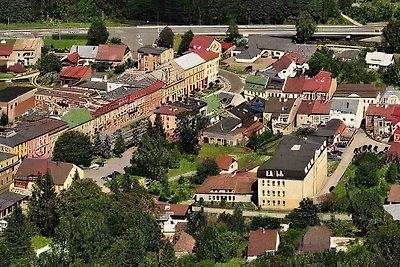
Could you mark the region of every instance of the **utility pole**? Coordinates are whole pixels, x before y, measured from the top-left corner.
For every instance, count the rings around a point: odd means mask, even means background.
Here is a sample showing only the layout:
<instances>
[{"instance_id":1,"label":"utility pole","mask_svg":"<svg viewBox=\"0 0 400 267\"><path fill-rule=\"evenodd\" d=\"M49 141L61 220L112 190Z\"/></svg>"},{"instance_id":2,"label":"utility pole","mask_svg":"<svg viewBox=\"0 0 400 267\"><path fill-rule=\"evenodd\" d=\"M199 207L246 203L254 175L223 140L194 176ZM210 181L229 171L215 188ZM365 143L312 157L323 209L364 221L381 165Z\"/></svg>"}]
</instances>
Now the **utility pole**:
<instances>
[{"instance_id":1,"label":"utility pole","mask_svg":"<svg viewBox=\"0 0 400 267\"><path fill-rule=\"evenodd\" d=\"M200 6L198 9L199 13L199 25L202 25L202 21L201 12Z\"/></svg>"}]
</instances>

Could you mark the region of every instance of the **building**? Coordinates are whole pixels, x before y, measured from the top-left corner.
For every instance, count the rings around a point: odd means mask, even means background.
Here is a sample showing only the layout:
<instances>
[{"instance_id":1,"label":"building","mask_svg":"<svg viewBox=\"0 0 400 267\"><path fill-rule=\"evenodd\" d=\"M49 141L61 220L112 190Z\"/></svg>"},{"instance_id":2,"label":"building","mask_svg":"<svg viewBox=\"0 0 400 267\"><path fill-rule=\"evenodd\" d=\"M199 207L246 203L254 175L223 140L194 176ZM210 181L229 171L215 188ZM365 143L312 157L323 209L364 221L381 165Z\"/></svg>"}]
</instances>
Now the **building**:
<instances>
[{"instance_id":1,"label":"building","mask_svg":"<svg viewBox=\"0 0 400 267\"><path fill-rule=\"evenodd\" d=\"M300 253L316 253L326 251L331 249L331 231L328 227L324 226L314 226L308 229L308 230L304 236L300 247L299 250Z\"/></svg>"},{"instance_id":2,"label":"building","mask_svg":"<svg viewBox=\"0 0 400 267\"><path fill-rule=\"evenodd\" d=\"M195 247L196 241L192 236L185 231L181 231L176 238L177 239L174 244L173 247L174 247L175 255L177 258L181 257L185 255L193 253Z\"/></svg>"},{"instance_id":3,"label":"building","mask_svg":"<svg viewBox=\"0 0 400 267\"><path fill-rule=\"evenodd\" d=\"M390 204L400 204L400 184L393 184L392 186L391 184L390 190L388 194L387 202Z\"/></svg>"},{"instance_id":4,"label":"building","mask_svg":"<svg viewBox=\"0 0 400 267\"><path fill-rule=\"evenodd\" d=\"M345 126L344 122L339 119L332 119L327 122L318 126L317 130L315 134L316 136L325 137L329 146L339 144L342 140L342 136L344 133L346 129L346 124Z\"/></svg>"},{"instance_id":5,"label":"building","mask_svg":"<svg viewBox=\"0 0 400 267\"><path fill-rule=\"evenodd\" d=\"M297 112L300 106L301 100L300 98L296 99L286 99L275 97L271 97L266 101L264 111L264 121L269 123L272 131L275 134L281 133L284 134L289 134L294 130L296 117Z\"/></svg>"},{"instance_id":6,"label":"building","mask_svg":"<svg viewBox=\"0 0 400 267\"><path fill-rule=\"evenodd\" d=\"M0 194L0 220L1 220L12 213L14 209L24 201L28 197L25 195L23 195L12 192L7 191ZM1 226L0 229L1 231Z\"/></svg>"},{"instance_id":7,"label":"building","mask_svg":"<svg viewBox=\"0 0 400 267\"><path fill-rule=\"evenodd\" d=\"M222 52L222 47L221 43L220 43L213 38L205 35L195 35L189 45L189 51L197 53L197 52L202 51L210 51L216 53L220 55Z\"/></svg>"},{"instance_id":8,"label":"building","mask_svg":"<svg viewBox=\"0 0 400 267\"><path fill-rule=\"evenodd\" d=\"M310 101L302 101L297 111L296 122L296 127L316 127L322 123L328 122L330 118L330 106L329 102L318 100Z\"/></svg>"},{"instance_id":9,"label":"building","mask_svg":"<svg viewBox=\"0 0 400 267\"><path fill-rule=\"evenodd\" d=\"M305 71L309 69L308 64L304 62L300 55L297 53L285 53L282 57L275 62L264 71L259 71L260 74L267 77L273 77L278 78L284 80L289 77L298 77L304 74Z\"/></svg>"},{"instance_id":10,"label":"building","mask_svg":"<svg viewBox=\"0 0 400 267\"><path fill-rule=\"evenodd\" d=\"M206 87L207 88L208 88L214 85L217 80L219 70L220 54L215 52L199 50L194 52L199 55L205 62L204 67L204 72L205 78L204 83Z\"/></svg>"},{"instance_id":11,"label":"building","mask_svg":"<svg viewBox=\"0 0 400 267\"><path fill-rule=\"evenodd\" d=\"M291 99L300 97L305 100L327 100L331 99L335 92L337 88L337 82L335 78L332 78L332 73L324 71L320 71L316 76L312 77L288 77L285 81L282 91L282 97L285 98Z\"/></svg>"},{"instance_id":12,"label":"building","mask_svg":"<svg viewBox=\"0 0 400 267\"><path fill-rule=\"evenodd\" d=\"M98 51L98 46L78 45L73 45L70 50L70 55L75 53L78 55L77 64L78 65L87 66L94 62L96 58ZM75 58L77 56L73 56L72 58ZM71 58L70 56L66 56L70 58Z\"/></svg>"},{"instance_id":13,"label":"building","mask_svg":"<svg viewBox=\"0 0 400 267\"><path fill-rule=\"evenodd\" d=\"M366 130L376 138L383 138L390 137L395 129L396 125L400 122L400 106L396 105L381 106L379 105L370 104L367 110L365 120L365 126Z\"/></svg>"},{"instance_id":14,"label":"building","mask_svg":"<svg viewBox=\"0 0 400 267\"><path fill-rule=\"evenodd\" d=\"M280 210L290 210L298 207L300 201L305 198L313 198L322 188L327 180L327 156L326 139L322 137L309 136L305 138L294 136L284 136L277 148L274 156L260 166L257 172L258 181L258 206L263 209Z\"/></svg>"},{"instance_id":15,"label":"building","mask_svg":"<svg viewBox=\"0 0 400 267\"><path fill-rule=\"evenodd\" d=\"M167 48L155 46L147 45L149 46L144 46L138 49L138 69L141 71L153 71L159 68L164 64L170 62L174 57L174 52L172 48Z\"/></svg>"},{"instance_id":16,"label":"building","mask_svg":"<svg viewBox=\"0 0 400 267\"><path fill-rule=\"evenodd\" d=\"M8 87L0 91L0 106L1 112L7 115L9 122L13 122L16 117L20 117L29 110L35 108L35 97L34 97L36 90L34 87L16 86Z\"/></svg>"},{"instance_id":17,"label":"building","mask_svg":"<svg viewBox=\"0 0 400 267\"><path fill-rule=\"evenodd\" d=\"M253 192L254 194L254 188L253 186L257 179L254 173L247 172L239 173L233 174L221 174L214 176L209 177L196 189L195 200L199 201L202 199L207 202L212 202L216 201L218 202L224 200L227 202L252 202Z\"/></svg>"},{"instance_id":18,"label":"building","mask_svg":"<svg viewBox=\"0 0 400 267\"><path fill-rule=\"evenodd\" d=\"M382 52L378 52L374 51L376 52L367 52L365 59L366 64L368 68L373 69L387 68L390 65L394 63L394 55L392 54L387 54Z\"/></svg>"},{"instance_id":19,"label":"building","mask_svg":"<svg viewBox=\"0 0 400 267\"><path fill-rule=\"evenodd\" d=\"M189 111L194 112L200 114L204 116L208 116L209 114L206 102L202 100L195 98L187 97L183 97L179 100L174 102L170 102L169 105L180 108L183 108Z\"/></svg>"},{"instance_id":20,"label":"building","mask_svg":"<svg viewBox=\"0 0 400 267\"><path fill-rule=\"evenodd\" d=\"M274 255L278 248L280 244L280 239L278 231L275 229L266 229L262 228L254 231L250 231L249 238L247 253L247 260L252 261L265 254L270 255Z\"/></svg>"},{"instance_id":21,"label":"building","mask_svg":"<svg viewBox=\"0 0 400 267\"><path fill-rule=\"evenodd\" d=\"M77 172L81 180L84 178L84 174L83 169L73 164L69 163L55 161L51 161L48 159L28 158L22 159L22 161L17 171L15 176L14 183L12 186L12 191L21 193L26 195L30 195L31 191L39 176L44 176L47 172L52 177L55 191L56 193L60 193L63 190L68 189L71 185L73 181L73 178Z\"/></svg>"},{"instance_id":22,"label":"building","mask_svg":"<svg viewBox=\"0 0 400 267\"><path fill-rule=\"evenodd\" d=\"M99 62L105 62L109 63L111 67L116 67L114 66L120 65L132 59L132 56L130 50L126 45L122 44L114 44L110 45L104 44L99 44L97 54L94 61Z\"/></svg>"},{"instance_id":23,"label":"building","mask_svg":"<svg viewBox=\"0 0 400 267\"><path fill-rule=\"evenodd\" d=\"M155 114L159 114L164 130L166 134L167 138L174 139L178 120L177 117L180 113L188 111L188 110L182 107L178 107L169 105L165 105L155 110Z\"/></svg>"},{"instance_id":24,"label":"building","mask_svg":"<svg viewBox=\"0 0 400 267\"><path fill-rule=\"evenodd\" d=\"M2 152L0 152L0 193L4 192L9 190L9 187L13 180L15 172L20 162L17 156L18 155Z\"/></svg>"},{"instance_id":25,"label":"building","mask_svg":"<svg viewBox=\"0 0 400 267\"><path fill-rule=\"evenodd\" d=\"M13 65L17 63L20 63L25 66L31 66L36 64L41 57L41 49L44 44L42 38L35 38L23 39L17 38L13 46L13 51L10 57L10 64L8 65Z\"/></svg>"},{"instance_id":26,"label":"building","mask_svg":"<svg viewBox=\"0 0 400 267\"><path fill-rule=\"evenodd\" d=\"M259 97L265 99L269 98L268 97L266 90L268 82L268 78L263 76L259 76L249 75L246 78L245 82L244 91L244 96L247 101L249 101L255 97Z\"/></svg>"},{"instance_id":27,"label":"building","mask_svg":"<svg viewBox=\"0 0 400 267\"><path fill-rule=\"evenodd\" d=\"M4 69L3 70L7 69L10 65L14 65L10 62L10 57L12 53L13 49L13 46L9 44L2 44L1 42L0 47L0 67Z\"/></svg>"},{"instance_id":28,"label":"building","mask_svg":"<svg viewBox=\"0 0 400 267\"><path fill-rule=\"evenodd\" d=\"M382 105L400 105L400 91L396 89L392 86L388 86L382 94L380 99L379 102Z\"/></svg>"},{"instance_id":29,"label":"building","mask_svg":"<svg viewBox=\"0 0 400 267\"><path fill-rule=\"evenodd\" d=\"M92 74L93 70L90 66L68 66L70 67L65 67L61 70L60 75L60 80L62 85L67 85L71 86L79 81L84 78L90 78Z\"/></svg>"},{"instance_id":30,"label":"building","mask_svg":"<svg viewBox=\"0 0 400 267\"><path fill-rule=\"evenodd\" d=\"M179 223L185 223L187 222L186 218L190 211L189 205L177 204L172 204L164 202L156 201L155 199L155 206L159 213L157 220L161 228L163 235L167 237L173 237L177 229L176 229Z\"/></svg>"},{"instance_id":31,"label":"building","mask_svg":"<svg viewBox=\"0 0 400 267\"><path fill-rule=\"evenodd\" d=\"M333 119L339 119L343 121L346 125L346 126L354 128L359 128L363 119L362 112L362 108L359 101L356 99L343 99L335 98L331 101L331 105L330 118Z\"/></svg>"},{"instance_id":32,"label":"building","mask_svg":"<svg viewBox=\"0 0 400 267\"><path fill-rule=\"evenodd\" d=\"M236 158L230 155L226 155L226 156L219 157L215 159L216 162L220 170L220 174L232 173L238 170L238 162Z\"/></svg>"}]
</instances>

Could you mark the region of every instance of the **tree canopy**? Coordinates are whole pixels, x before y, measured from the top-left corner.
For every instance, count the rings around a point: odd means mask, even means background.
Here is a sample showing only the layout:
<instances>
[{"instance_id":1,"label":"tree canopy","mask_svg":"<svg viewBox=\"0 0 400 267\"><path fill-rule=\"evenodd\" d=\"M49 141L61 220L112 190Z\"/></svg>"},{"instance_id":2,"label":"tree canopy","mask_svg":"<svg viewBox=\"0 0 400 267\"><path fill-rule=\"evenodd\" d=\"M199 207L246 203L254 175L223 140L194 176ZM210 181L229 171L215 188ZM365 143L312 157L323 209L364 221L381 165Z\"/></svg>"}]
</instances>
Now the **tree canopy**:
<instances>
[{"instance_id":1,"label":"tree canopy","mask_svg":"<svg viewBox=\"0 0 400 267\"><path fill-rule=\"evenodd\" d=\"M179 55L181 55L185 52L189 50L189 46L191 42L193 39L194 35L192 31L193 30L190 30L186 32L185 33L182 37L179 47L178 52Z\"/></svg>"},{"instance_id":2,"label":"tree canopy","mask_svg":"<svg viewBox=\"0 0 400 267\"><path fill-rule=\"evenodd\" d=\"M306 11L304 11L297 17L296 22L296 37L298 41L303 42L307 41L314 33L317 25L310 13Z\"/></svg>"},{"instance_id":3,"label":"tree canopy","mask_svg":"<svg viewBox=\"0 0 400 267\"><path fill-rule=\"evenodd\" d=\"M162 47L171 48L173 47L174 43L174 33L173 33L171 28L167 27L165 27L160 33L158 38L157 45Z\"/></svg>"},{"instance_id":4,"label":"tree canopy","mask_svg":"<svg viewBox=\"0 0 400 267\"><path fill-rule=\"evenodd\" d=\"M42 73L40 74L45 74L51 72L59 72L62 68L61 61L60 63L60 58L53 53L50 53L45 55L40 58L37 64L38 70Z\"/></svg>"},{"instance_id":5,"label":"tree canopy","mask_svg":"<svg viewBox=\"0 0 400 267\"><path fill-rule=\"evenodd\" d=\"M88 35L87 36L88 40L87 44L89 45L93 45L95 46L100 44L104 44L107 42L109 35L107 29L103 20L99 18L96 18L92 23L88 31Z\"/></svg>"}]
</instances>

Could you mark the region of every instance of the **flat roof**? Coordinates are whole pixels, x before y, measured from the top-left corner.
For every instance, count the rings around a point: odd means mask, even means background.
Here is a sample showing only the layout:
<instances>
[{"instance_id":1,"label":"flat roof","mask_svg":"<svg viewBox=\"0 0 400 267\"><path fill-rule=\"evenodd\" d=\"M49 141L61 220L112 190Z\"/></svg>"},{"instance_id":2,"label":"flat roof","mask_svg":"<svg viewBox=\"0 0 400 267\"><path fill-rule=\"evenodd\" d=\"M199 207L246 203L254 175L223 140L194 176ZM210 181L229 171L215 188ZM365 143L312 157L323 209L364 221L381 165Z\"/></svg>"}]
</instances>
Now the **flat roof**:
<instances>
[{"instance_id":1,"label":"flat roof","mask_svg":"<svg viewBox=\"0 0 400 267\"><path fill-rule=\"evenodd\" d=\"M30 91L35 90L35 88L34 87L20 86L15 86L11 87L8 87L2 90L0 90L0 102L9 102L14 99Z\"/></svg>"}]
</instances>

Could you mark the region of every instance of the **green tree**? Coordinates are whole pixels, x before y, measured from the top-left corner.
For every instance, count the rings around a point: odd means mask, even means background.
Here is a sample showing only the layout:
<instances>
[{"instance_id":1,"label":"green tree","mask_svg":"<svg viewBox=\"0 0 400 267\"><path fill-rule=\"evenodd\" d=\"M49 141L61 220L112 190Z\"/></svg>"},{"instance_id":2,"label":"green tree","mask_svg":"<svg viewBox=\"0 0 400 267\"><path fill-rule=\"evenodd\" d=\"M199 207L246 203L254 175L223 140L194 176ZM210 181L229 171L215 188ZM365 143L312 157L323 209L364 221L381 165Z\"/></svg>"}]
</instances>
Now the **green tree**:
<instances>
[{"instance_id":1,"label":"green tree","mask_svg":"<svg viewBox=\"0 0 400 267\"><path fill-rule=\"evenodd\" d=\"M118 132L117 130L115 142L113 150L114 154L118 157L121 157L122 155L125 151L126 150L125 143L124 139L123 139L121 130L119 130Z\"/></svg>"},{"instance_id":2,"label":"green tree","mask_svg":"<svg viewBox=\"0 0 400 267\"><path fill-rule=\"evenodd\" d=\"M242 209L238 206L237 205L234 209L234 212L230 220L229 226L229 230L230 229L241 235L245 232L246 228L246 225L244 221L243 213Z\"/></svg>"},{"instance_id":3,"label":"green tree","mask_svg":"<svg viewBox=\"0 0 400 267\"><path fill-rule=\"evenodd\" d=\"M121 38L113 37L110 39L109 38L109 43L112 44L122 44L122 42Z\"/></svg>"},{"instance_id":4,"label":"green tree","mask_svg":"<svg viewBox=\"0 0 400 267\"><path fill-rule=\"evenodd\" d=\"M161 119L161 115L158 113L157 112L153 125L150 124L149 129L148 127L148 132L150 135L159 137L166 141L166 134L164 129L162 120Z\"/></svg>"},{"instance_id":5,"label":"green tree","mask_svg":"<svg viewBox=\"0 0 400 267\"><path fill-rule=\"evenodd\" d=\"M251 221L250 228L252 230L256 230L260 228L275 229L279 229L281 223L281 219L272 217L253 217Z\"/></svg>"},{"instance_id":6,"label":"green tree","mask_svg":"<svg viewBox=\"0 0 400 267\"><path fill-rule=\"evenodd\" d=\"M379 181L378 170L383 167L384 162L380 156L373 153L366 152L358 155L356 157L353 161L353 164L358 168L356 169L355 186L361 188L369 188L378 185Z\"/></svg>"},{"instance_id":7,"label":"green tree","mask_svg":"<svg viewBox=\"0 0 400 267\"><path fill-rule=\"evenodd\" d=\"M160 267L176 267L177 265L177 261L173 247L170 242L165 242L163 247L160 251L160 255L159 264Z\"/></svg>"},{"instance_id":8,"label":"green tree","mask_svg":"<svg viewBox=\"0 0 400 267\"><path fill-rule=\"evenodd\" d=\"M181 40L181 42L179 46L178 53L180 55L181 55L185 52L189 50L189 46L191 42L193 39L194 35L192 31L193 30L188 30L183 36Z\"/></svg>"},{"instance_id":9,"label":"green tree","mask_svg":"<svg viewBox=\"0 0 400 267\"><path fill-rule=\"evenodd\" d=\"M32 196L30 199L28 206L28 218L31 223L39 230L40 234L49 237L53 236L56 228L59 222L59 218L58 214L56 210L57 202L56 194L54 188L53 179L48 171L44 176L39 175L36 183L32 192Z\"/></svg>"},{"instance_id":10,"label":"green tree","mask_svg":"<svg viewBox=\"0 0 400 267\"><path fill-rule=\"evenodd\" d=\"M388 168L386 172L385 177L386 182L391 184L395 183L398 179L398 169L396 164L392 163L390 163Z\"/></svg>"},{"instance_id":11,"label":"green tree","mask_svg":"<svg viewBox=\"0 0 400 267\"><path fill-rule=\"evenodd\" d=\"M73 182L79 181L81 179L79 175L78 171L76 168L72 181L73 179Z\"/></svg>"},{"instance_id":12,"label":"green tree","mask_svg":"<svg viewBox=\"0 0 400 267\"><path fill-rule=\"evenodd\" d=\"M291 222L291 226L296 229L301 229L305 228L309 226L314 226L319 224L320 222L318 215L319 209L316 205L314 205L312 200L305 198L299 203L299 207L294 209L293 211L289 213L287 217L290 221Z\"/></svg>"},{"instance_id":13,"label":"green tree","mask_svg":"<svg viewBox=\"0 0 400 267\"><path fill-rule=\"evenodd\" d=\"M202 131L206 128L209 122L208 118L196 113L192 112L181 112L177 117L178 123L177 121L177 126L175 132L179 143L180 149L184 152L188 154L197 154L199 145L199 136Z\"/></svg>"},{"instance_id":14,"label":"green tree","mask_svg":"<svg viewBox=\"0 0 400 267\"><path fill-rule=\"evenodd\" d=\"M51 72L57 72L61 71L62 67L61 62L59 57L53 53L49 53L41 57L37 63L37 67L39 71L40 71L42 75Z\"/></svg>"},{"instance_id":15,"label":"green tree","mask_svg":"<svg viewBox=\"0 0 400 267\"><path fill-rule=\"evenodd\" d=\"M383 34L387 43L387 45L391 48L393 52L400 52L400 34L399 30L400 26L400 18L396 20L391 20L383 30Z\"/></svg>"},{"instance_id":16,"label":"green tree","mask_svg":"<svg viewBox=\"0 0 400 267\"><path fill-rule=\"evenodd\" d=\"M400 86L400 66L393 64L391 65L389 65L382 75L382 79L387 85Z\"/></svg>"},{"instance_id":17,"label":"green tree","mask_svg":"<svg viewBox=\"0 0 400 267\"><path fill-rule=\"evenodd\" d=\"M225 40L228 42L234 42L238 39L241 38L238 27L235 21L233 20L231 20L227 31L226 34Z\"/></svg>"},{"instance_id":18,"label":"green tree","mask_svg":"<svg viewBox=\"0 0 400 267\"><path fill-rule=\"evenodd\" d=\"M380 222L383 220L384 211L382 206L382 202L381 198L379 194L375 192L365 191L360 191L351 198L351 203L350 210L352 217L353 222L364 234L366 231L368 226L371 222L375 223Z\"/></svg>"},{"instance_id":19,"label":"green tree","mask_svg":"<svg viewBox=\"0 0 400 267\"><path fill-rule=\"evenodd\" d=\"M0 118L0 125L3 126L7 126L9 122L9 120L7 114L6 115L3 111Z\"/></svg>"},{"instance_id":20,"label":"green tree","mask_svg":"<svg viewBox=\"0 0 400 267\"><path fill-rule=\"evenodd\" d=\"M165 27L160 33L158 38L157 45L162 47L171 48L173 47L174 43L174 34L171 28L167 27Z\"/></svg>"},{"instance_id":21,"label":"green tree","mask_svg":"<svg viewBox=\"0 0 400 267\"><path fill-rule=\"evenodd\" d=\"M187 229L190 234L196 239L200 237L203 233L204 230L207 225L207 217L205 213L203 208L200 209L202 210L195 212L193 212L189 214L188 219Z\"/></svg>"},{"instance_id":22,"label":"green tree","mask_svg":"<svg viewBox=\"0 0 400 267\"><path fill-rule=\"evenodd\" d=\"M199 184L203 183L206 178L210 176L217 175L221 172L215 160L210 158L205 158L198 166L196 170L196 174L194 177L194 183Z\"/></svg>"},{"instance_id":23,"label":"green tree","mask_svg":"<svg viewBox=\"0 0 400 267\"><path fill-rule=\"evenodd\" d=\"M88 37L87 35L88 40L87 44L90 45L96 46L100 44L104 44L106 43L109 36L109 34L105 25L105 22L100 18L96 18L92 23L88 31Z\"/></svg>"},{"instance_id":24,"label":"green tree","mask_svg":"<svg viewBox=\"0 0 400 267\"><path fill-rule=\"evenodd\" d=\"M53 160L72 163L76 165L86 167L90 166L94 153L93 147L88 136L80 132L76 131L68 131L70 132L63 133L57 140L55 144L53 156Z\"/></svg>"},{"instance_id":25,"label":"green tree","mask_svg":"<svg viewBox=\"0 0 400 267\"><path fill-rule=\"evenodd\" d=\"M96 131L95 136L93 143L95 154L98 156L102 156L104 152L104 145L102 139L101 141L100 133Z\"/></svg>"},{"instance_id":26,"label":"green tree","mask_svg":"<svg viewBox=\"0 0 400 267\"><path fill-rule=\"evenodd\" d=\"M303 42L307 41L314 33L316 29L317 25L312 17L307 11L304 11L297 17L296 22L296 37L298 41Z\"/></svg>"},{"instance_id":27,"label":"green tree","mask_svg":"<svg viewBox=\"0 0 400 267\"><path fill-rule=\"evenodd\" d=\"M103 143L104 145L104 149L103 154L102 156L107 159L110 158L111 154L111 146L110 139L108 135L106 135Z\"/></svg>"}]
</instances>

